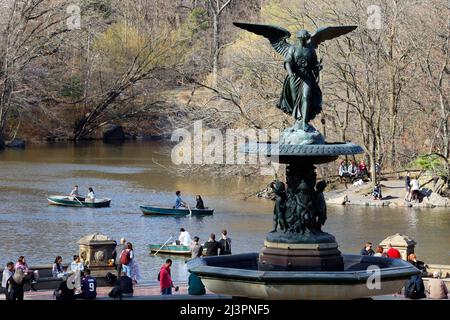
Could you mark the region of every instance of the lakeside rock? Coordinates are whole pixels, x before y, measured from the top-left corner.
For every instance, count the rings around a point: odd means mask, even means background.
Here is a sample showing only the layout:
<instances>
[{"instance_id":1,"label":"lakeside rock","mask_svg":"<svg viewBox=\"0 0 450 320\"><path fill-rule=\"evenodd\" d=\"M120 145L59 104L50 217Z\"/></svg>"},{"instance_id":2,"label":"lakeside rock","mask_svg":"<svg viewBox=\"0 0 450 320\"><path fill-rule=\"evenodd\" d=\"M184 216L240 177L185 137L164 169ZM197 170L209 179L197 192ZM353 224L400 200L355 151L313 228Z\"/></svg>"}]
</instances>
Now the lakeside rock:
<instances>
[{"instance_id":1,"label":"lakeside rock","mask_svg":"<svg viewBox=\"0 0 450 320\"><path fill-rule=\"evenodd\" d=\"M123 142L125 139L125 134L123 130L122 126L114 125L110 124L112 125L107 125L103 131L103 141L106 143L110 143Z\"/></svg>"},{"instance_id":2,"label":"lakeside rock","mask_svg":"<svg viewBox=\"0 0 450 320\"><path fill-rule=\"evenodd\" d=\"M329 204L340 205L344 205L348 203L349 202L348 197L347 195L343 195L338 197L326 200L326 203Z\"/></svg>"},{"instance_id":3,"label":"lakeside rock","mask_svg":"<svg viewBox=\"0 0 450 320\"><path fill-rule=\"evenodd\" d=\"M5 148L5 144L4 140L0 137L0 150L3 150Z\"/></svg>"},{"instance_id":4,"label":"lakeside rock","mask_svg":"<svg viewBox=\"0 0 450 320\"><path fill-rule=\"evenodd\" d=\"M450 199L448 198L443 197L438 194L434 192L427 197L424 197L423 199L423 203L427 205L432 205L438 207L449 207L450 205Z\"/></svg>"},{"instance_id":5,"label":"lakeside rock","mask_svg":"<svg viewBox=\"0 0 450 320\"><path fill-rule=\"evenodd\" d=\"M12 140L6 144L7 149L8 148L21 149L25 149L26 144L25 140L21 139L14 139Z\"/></svg>"}]
</instances>

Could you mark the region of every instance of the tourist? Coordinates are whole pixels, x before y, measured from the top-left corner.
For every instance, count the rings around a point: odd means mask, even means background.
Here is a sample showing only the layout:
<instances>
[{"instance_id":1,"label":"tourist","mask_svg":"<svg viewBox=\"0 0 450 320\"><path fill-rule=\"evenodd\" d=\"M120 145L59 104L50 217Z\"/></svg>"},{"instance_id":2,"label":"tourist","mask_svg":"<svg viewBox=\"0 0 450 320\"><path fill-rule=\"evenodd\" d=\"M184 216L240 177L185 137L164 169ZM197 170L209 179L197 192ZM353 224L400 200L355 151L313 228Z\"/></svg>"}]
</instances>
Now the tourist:
<instances>
[{"instance_id":1,"label":"tourist","mask_svg":"<svg viewBox=\"0 0 450 320\"><path fill-rule=\"evenodd\" d=\"M177 243L179 245L190 246L192 242L192 240L190 235L188 231L187 231L183 228L180 229L180 234Z\"/></svg>"},{"instance_id":2,"label":"tourist","mask_svg":"<svg viewBox=\"0 0 450 320\"><path fill-rule=\"evenodd\" d=\"M372 195L375 201L376 200L382 200L382 197L381 186L379 182L377 182L373 190Z\"/></svg>"},{"instance_id":3,"label":"tourist","mask_svg":"<svg viewBox=\"0 0 450 320\"><path fill-rule=\"evenodd\" d=\"M188 280L188 294L191 295L205 295L206 293L205 287L200 278L196 275L192 273L190 273Z\"/></svg>"},{"instance_id":4,"label":"tourist","mask_svg":"<svg viewBox=\"0 0 450 320\"><path fill-rule=\"evenodd\" d=\"M158 277L159 282L160 280L160 286L161 294L164 295L171 295L172 293L172 288L174 288L176 292L177 290L178 292L179 288L174 286L171 276L171 270L172 260L168 258L161 268Z\"/></svg>"},{"instance_id":5,"label":"tourist","mask_svg":"<svg viewBox=\"0 0 450 320\"><path fill-rule=\"evenodd\" d=\"M65 276L62 279L61 283L59 285L58 289L54 291L54 296L55 300L62 301L71 301L75 299L75 288L74 284L75 284L71 279L71 277ZM68 281L72 281L72 285L69 289L68 282Z\"/></svg>"},{"instance_id":6,"label":"tourist","mask_svg":"<svg viewBox=\"0 0 450 320\"><path fill-rule=\"evenodd\" d=\"M367 256L373 256L375 253L372 248L372 243L370 242L366 242L365 247L361 250L360 255Z\"/></svg>"},{"instance_id":7,"label":"tourist","mask_svg":"<svg viewBox=\"0 0 450 320\"><path fill-rule=\"evenodd\" d=\"M380 181L381 179L381 160L378 160L375 164L375 171L376 177L376 181Z\"/></svg>"},{"instance_id":8,"label":"tourist","mask_svg":"<svg viewBox=\"0 0 450 320\"><path fill-rule=\"evenodd\" d=\"M364 160L361 160L358 166L358 175L361 179L362 178L365 176L369 176L367 167Z\"/></svg>"},{"instance_id":9,"label":"tourist","mask_svg":"<svg viewBox=\"0 0 450 320\"><path fill-rule=\"evenodd\" d=\"M195 236L191 245L190 244L191 252L191 257L192 259L196 258L201 257L203 252L203 248L199 242L199 237Z\"/></svg>"},{"instance_id":10,"label":"tourist","mask_svg":"<svg viewBox=\"0 0 450 320\"><path fill-rule=\"evenodd\" d=\"M9 285L9 279L13 276L14 272L14 263L9 261L3 271L1 287L2 291L5 295L6 300L10 300Z\"/></svg>"},{"instance_id":11,"label":"tourist","mask_svg":"<svg viewBox=\"0 0 450 320\"><path fill-rule=\"evenodd\" d=\"M227 255L231 254L231 238L227 236L227 230L223 229L225 230L222 230L222 237L219 241L220 250L219 254L222 255Z\"/></svg>"},{"instance_id":12,"label":"tourist","mask_svg":"<svg viewBox=\"0 0 450 320\"><path fill-rule=\"evenodd\" d=\"M24 298L24 289L23 289L25 281L25 274L22 268L18 268L20 269L15 269L14 273L9 279L7 283L9 295L10 300L14 301L19 300L17 301L22 301Z\"/></svg>"},{"instance_id":13,"label":"tourist","mask_svg":"<svg viewBox=\"0 0 450 320\"><path fill-rule=\"evenodd\" d=\"M79 197L79 189L78 185L75 185L69 195L73 197Z\"/></svg>"},{"instance_id":14,"label":"tourist","mask_svg":"<svg viewBox=\"0 0 450 320\"><path fill-rule=\"evenodd\" d=\"M358 168L355 162L356 161L351 160L349 166L348 164L347 172L350 179L352 183L354 179L356 179L358 171Z\"/></svg>"},{"instance_id":15,"label":"tourist","mask_svg":"<svg viewBox=\"0 0 450 320\"><path fill-rule=\"evenodd\" d=\"M31 290L36 291L38 290L33 286L37 283L35 278L36 278L35 274L33 270L29 270L29 268L26 262L26 260L24 256L20 256L18 260L15 265L15 270L21 269L23 272L25 279L24 277L24 282L30 283L31 289Z\"/></svg>"},{"instance_id":16,"label":"tourist","mask_svg":"<svg viewBox=\"0 0 450 320\"><path fill-rule=\"evenodd\" d=\"M73 260L70 266L70 270L72 274L75 273L80 272L80 273L84 271L84 267L83 263L82 263L79 255L74 255L73 258Z\"/></svg>"},{"instance_id":17,"label":"tourist","mask_svg":"<svg viewBox=\"0 0 450 320\"><path fill-rule=\"evenodd\" d=\"M131 266L132 266L131 262L134 257L134 254L132 245L129 241L126 245L126 249L121 252L120 257L120 262L122 266L122 271L124 271L127 275L127 276L131 278Z\"/></svg>"},{"instance_id":18,"label":"tourist","mask_svg":"<svg viewBox=\"0 0 450 320\"><path fill-rule=\"evenodd\" d=\"M187 204L182 200L181 195L181 191L176 191L176 198L174 208L178 209L179 208L187 208Z\"/></svg>"},{"instance_id":19,"label":"tourist","mask_svg":"<svg viewBox=\"0 0 450 320\"><path fill-rule=\"evenodd\" d=\"M415 253L411 253L410 255L409 253L407 260L418 269L421 271L422 275L428 275L427 270L427 268L423 261L421 261L417 260L417 257Z\"/></svg>"},{"instance_id":20,"label":"tourist","mask_svg":"<svg viewBox=\"0 0 450 320\"><path fill-rule=\"evenodd\" d=\"M66 273L62 264L63 259L62 258L61 256L57 256L52 266L52 276L55 278L63 278L63 277L68 274Z\"/></svg>"},{"instance_id":21,"label":"tourist","mask_svg":"<svg viewBox=\"0 0 450 320\"><path fill-rule=\"evenodd\" d=\"M388 258L397 259L401 259L401 255L399 251L396 249L389 243L388 245L388 249L386 253Z\"/></svg>"},{"instance_id":22,"label":"tourist","mask_svg":"<svg viewBox=\"0 0 450 320\"><path fill-rule=\"evenodd\" d=\"M218 251L220 247L219 243L215 240L215 234L213 233L211 233L210 237L206 243L205 242L204 246L206 250L206 256L216 256L218 255Z\"/></svg>"},{"instance_id":23,"label":"tourist","mask_svg":"<svg viewBox=\"0 0 450 320\"><path fill-rule=\"evenodd\" d=\"M348 176L347 166L346 168L345 161L341 161L341 162L338 169L338 173L341 184L343 180L344 179Z\"/></svg>"},{"instance_id":24,"label":"tourist","mask_svg":"<svg viewBox=\"0 0 450 320\"><path fill-rule=\"evenodd\" d=\"M404 200L408 201L412 200L410 199L411 195L411 184L410 173L411 172L407 171L405 179L405 185L406 193L404 199Z\"/></svg>"},{"instance_id":25,"label":"tourist","mask_svg":"<svg viewBox=\"0 0 450 320\"><path fill-rule=\"evenodd\" d=\"M91 300L96 298L97 294L96 290L97 288L97 280L93 277L91 276L91 272L89 268L84 271L84 275L81 279L81 293L76 295L75 294L75 299L82 299Z\"/></svg>"},{"instance_id":26,"label":"tourist","mask_svg":"<svg viewBox=\"0 0 450 320\"><path fill-rule=\"evenodd\" d=\"M387 256L384 252L384 250L382 246L377 246L376 251L374 255L374 256L379 257L387 257Z\"/></svg>"},{"instance_id":27,"label":"tourist","mask_svg":"<svg viewBox=\"0 0 450 320\"><path fill-rule=\"evenodd\" d=\"M89 187L88 189L88 193L86 197L87 200L91 202L95 202L96 196L96 195L92 187Z\"/></svg>"},{"instance_id":28,"label":"tourist","mask_svg":"<svg viewBox=\"0 0 450 320\"><path fill-rule=\"evenodd\" d=\"M419 202L419 195L420 185L419 181L417 177L414 177L411 181L410 186L411 184L411 201Z\"/></svg>"},{"instance_id":29,"label":"tourist","mask_svg":"<svg viewBox=\"0 0 450 320\"><path fill-rule=\"evenodd\" d=\"M133 296L133 283L131 278L127 276L126 272L121 272L120 276L117 280L113 289L109 292L108 296L112 298L117 298L121 299L124 295L128 297Z\"/></svg>"},{"instance_id":30,"label":"tourist","mask_svg":"<svg viewBox=\"0 0 450 320\"><path fill-rule=\"evenodd\" d=\"M196 209L201 209L201 210L205 209L204 203L201 196L199 195L197 195L196 198Z\"/></svg>"},{"instance_id":31,"label":"tourist","mask_svg":"<svg viewBox=\"0 0 450 320\"><path fill-rule=\"evenodd\" d=\"M419 299L426 298L425 289L422 277L419 275L414 275L410 277L410 278L405 284L405 290L404 295L406 298L413 299Z\"/></svg>"},{"instance_id":32,"label":"tourist","mask_svg":"<svg viewBox=\"0 0 450 320\"><path fill-rule=\"evenodd\" d=\"M126 249L126 240L125 238L121 238L119 244L117 244L113 251L113 255L114 261L116 268L117 272L120 276L121 272L122 266L120 262L120 259L122 251Z\"/></svg>"},{"instance_id":33,"label":"tourist","mask_svg":"<svg viewBox=\"0 0 450 320\"><path fill-rule=\"evenodd\" d=\"M139 264L138 264L136 256L133 250L133 259L131 259L130 268L131 266L131 278L134 284L137 284L140 280L141 278Z\"/></svg>"},{"instance_id":34,"label":"tourist","mask_svg":"<svg viewBox=\"0 0 450 320\"><path fill-rule=\"evenodd\" d=\"M439 272L435 271L434 273L433 271L433 278L429 279L428 282L426 292L427 290L428 296L429 298L434 299L448 299L448 290L445 283L441 278L440 280L440 276Z\"/></svg>"}]
</instances>

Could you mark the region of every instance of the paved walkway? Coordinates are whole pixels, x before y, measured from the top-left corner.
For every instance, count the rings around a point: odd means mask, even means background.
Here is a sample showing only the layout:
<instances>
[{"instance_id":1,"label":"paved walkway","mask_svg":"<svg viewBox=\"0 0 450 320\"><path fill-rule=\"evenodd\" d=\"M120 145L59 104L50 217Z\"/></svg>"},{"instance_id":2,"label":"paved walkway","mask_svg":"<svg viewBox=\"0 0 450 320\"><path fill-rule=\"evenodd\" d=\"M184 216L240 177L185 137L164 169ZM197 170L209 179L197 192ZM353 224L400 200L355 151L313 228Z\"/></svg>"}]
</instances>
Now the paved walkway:
<instances>
[{"instance_id":1,"label":"paved walkway","mask_svg":"<svg viewBox=\"0 0 450 320\"><path fill-rule=\"evenodd\" d=\"M159 285L154 283L148 283L146 284L139 284L134 287L134 295L133 299L159 299L161 298ZM220 298L225 299L228 297L216 295L212 293L207 291L207 294L204 296L188 296L188 287L186 282L179 284L179 292L173 292L173 296L168 299L177 299L177 297L184 299L216 299ZM24 296L24 300L53 300L53 290L40 290L38 291L29 291L25 292ZM109 299L108 294L112 289L112 287L97 287L97 298L105 298ZM4 294L0 294L0 300L5 300ZM167 297L165 295L164 299Z\"/></svg>"}]
</instances>

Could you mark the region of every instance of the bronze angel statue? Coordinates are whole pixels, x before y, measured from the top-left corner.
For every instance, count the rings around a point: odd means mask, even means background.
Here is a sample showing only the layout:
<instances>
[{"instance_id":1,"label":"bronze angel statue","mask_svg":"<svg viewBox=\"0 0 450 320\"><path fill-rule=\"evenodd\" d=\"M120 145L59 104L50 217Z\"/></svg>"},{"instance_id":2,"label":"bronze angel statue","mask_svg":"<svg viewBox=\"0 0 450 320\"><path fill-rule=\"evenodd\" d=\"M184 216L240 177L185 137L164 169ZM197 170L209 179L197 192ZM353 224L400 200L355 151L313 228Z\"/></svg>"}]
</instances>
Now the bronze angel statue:
<instances>
[{"instance_id":1,"label":"bronze angel statue","mask_svg":"<svg viewBox=\"0 0 450 320\"><path fill-rule=\"evenodd\" d=\"M322 111L322 93L319 86L319 74L322 68L321 61L318 61L316 50L321 43L348 33L357 28L356 26L332 26L319 28L312 35L306 30L301 30L297 32L298 43L292 44L286 40L291 37L291 33L285 29L277 26L243 23L235 22L234 25L250 32L263 36L269 40L272 46L278 53L284 57L284 66L288 74L285 79L281 96L277 107L286 113L292 115L297 122L292 129L296 130L300 129L306 132L311 131L309 123L316 115Z\"/></svg>"}]
</instances>

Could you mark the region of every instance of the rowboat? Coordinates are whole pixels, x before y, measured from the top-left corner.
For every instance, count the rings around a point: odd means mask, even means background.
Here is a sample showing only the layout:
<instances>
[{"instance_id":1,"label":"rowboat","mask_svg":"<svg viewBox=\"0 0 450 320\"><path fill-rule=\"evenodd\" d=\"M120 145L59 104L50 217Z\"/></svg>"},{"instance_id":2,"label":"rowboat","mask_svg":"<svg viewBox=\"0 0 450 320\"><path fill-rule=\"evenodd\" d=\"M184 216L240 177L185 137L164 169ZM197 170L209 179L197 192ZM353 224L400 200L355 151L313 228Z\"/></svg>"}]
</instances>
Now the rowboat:
<instances>
[{"instance_id":1,"label":"rowboat","mask_svg":"<svg viewBox=\"0 0 450 320\"><path fill-rule=\"evenodd\" d=\"M95 199L95 201L87 201L83 198L81 198L81 200L71 196L66 196L52 195L47 198L48 202L52 205L56 205L74 207L85 207L96 208L109 207L110 205L111 199L107 198L101 199Z\"/></svg>"},{"instance_id":2,"label":"rowboat","mask_svg":"<svg viewBox=\"0 0 450 320\"><path fill-rule=\"evenodd\" d=\"M177 208L179 209L174 208L162 207L144 206L140 206L140 208L144 215L163 215L176 216L189 215L192 211L192 215L212 215L214 211L214 209L193 209Z\"/></svg>"},{"instance_id":3,"label":"rowboat","mask_svg":"<svg viewBox=\"0 0 450 320\"><path fill-rule=\"evenodd\" d=\"M182 245L164 244L150 244L149 246L150 252L156 253L154 252L165 254L178 255L182 255L191 256L191 248L188 246Z\"/></svg>"}]
</instances>

